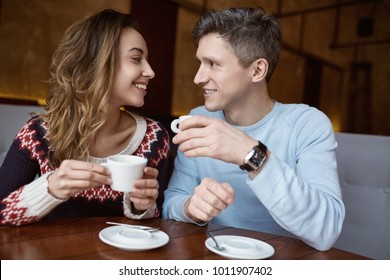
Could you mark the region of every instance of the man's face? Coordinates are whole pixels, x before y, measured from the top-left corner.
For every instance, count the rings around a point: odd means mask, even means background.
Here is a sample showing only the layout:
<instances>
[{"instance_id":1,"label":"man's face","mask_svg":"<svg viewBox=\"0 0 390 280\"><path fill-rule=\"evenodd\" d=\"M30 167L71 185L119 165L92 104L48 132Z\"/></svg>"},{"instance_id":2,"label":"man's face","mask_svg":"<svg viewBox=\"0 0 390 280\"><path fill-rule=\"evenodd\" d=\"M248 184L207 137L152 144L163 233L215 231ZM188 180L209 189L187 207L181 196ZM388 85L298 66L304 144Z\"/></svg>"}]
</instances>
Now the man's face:
<instances>
[{"instance_id":1,"label":"man's face","mask_svg":"<svg viewBox=\"0 0 390 280\"><path fill-rule=\"evenodd\" d=\"M200 65L194 80L195 83L203 88L203 92L205 99L205 106L209 111L228 110L228 111L245 109L247 96L248 96L252 85L252 72L251 68L244 69L240 64L230 45L217 33L209 33L200 39L197 51L196 56L200 63Z\"/></svg>"}]
</instances>

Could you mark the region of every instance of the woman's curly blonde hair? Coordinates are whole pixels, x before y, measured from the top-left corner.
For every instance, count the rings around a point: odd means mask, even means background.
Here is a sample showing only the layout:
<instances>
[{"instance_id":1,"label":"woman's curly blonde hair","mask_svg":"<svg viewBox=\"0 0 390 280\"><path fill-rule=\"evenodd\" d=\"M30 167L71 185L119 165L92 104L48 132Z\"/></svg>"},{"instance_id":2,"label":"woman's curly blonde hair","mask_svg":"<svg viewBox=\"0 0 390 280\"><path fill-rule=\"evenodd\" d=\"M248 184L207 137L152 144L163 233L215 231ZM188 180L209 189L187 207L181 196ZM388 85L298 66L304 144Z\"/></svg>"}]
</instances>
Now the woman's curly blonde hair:
<instances>
[{"instance_id":1,"label":"woman's curly blonde hair","mask_svg":"<svg viewBox=\"0 0 390 280\"><path fill-rule=\"evenodd\" d=\"M132 28L138 30L137 22L131 14L124 14L111 10L105 10L75 23L66 31L64 36L53 56L50 81L51 90L47 99L46 114L40 117L47 122L50 142L49 159L52 166L58 167L63 160L68 159L86 160L90 156L89 147L93 141L96 133L105 121L108 101L113 82L117 57L117 52L121 31L126 28Z\"/></svg>"}]
</instances>

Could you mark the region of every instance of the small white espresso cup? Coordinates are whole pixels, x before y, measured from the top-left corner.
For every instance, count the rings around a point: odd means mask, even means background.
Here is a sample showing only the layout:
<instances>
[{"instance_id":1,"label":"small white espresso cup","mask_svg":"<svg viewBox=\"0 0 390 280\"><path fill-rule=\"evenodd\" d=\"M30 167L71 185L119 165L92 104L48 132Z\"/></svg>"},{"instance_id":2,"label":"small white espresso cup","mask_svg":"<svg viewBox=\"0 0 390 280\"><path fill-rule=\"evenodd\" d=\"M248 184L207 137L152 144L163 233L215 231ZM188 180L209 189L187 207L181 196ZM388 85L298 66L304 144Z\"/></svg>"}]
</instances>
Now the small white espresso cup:
<instances>
[{"instance_id":1,"label":"small white espresso cup","mask_svg":"<svg viewBox=\"0 0 390 280\"><path fill-rule=\"evenodd\" d=\"M193 116L189 115L182 115L184 116L180 116L178 119L174 119L171 123L171 129L174 133L178 133L182 131L178 128L178 127L180 123L186 119L190 118L191 117Z\"/></svg>"},{"instance_id":2,"label":"small white espresso cup","mask_svg":"<svg viewBox=\"0 0 390 280\"><path fill-rule=\"evenodd\" d=\"M107 162L100 164L110 169L112 182L111 187L114 190L124 192L132 192L134 185L134 181L142 178L147 161L147 159L142 157L131 155L116 155L107 157Z\"/></svg>"}]
</instances>

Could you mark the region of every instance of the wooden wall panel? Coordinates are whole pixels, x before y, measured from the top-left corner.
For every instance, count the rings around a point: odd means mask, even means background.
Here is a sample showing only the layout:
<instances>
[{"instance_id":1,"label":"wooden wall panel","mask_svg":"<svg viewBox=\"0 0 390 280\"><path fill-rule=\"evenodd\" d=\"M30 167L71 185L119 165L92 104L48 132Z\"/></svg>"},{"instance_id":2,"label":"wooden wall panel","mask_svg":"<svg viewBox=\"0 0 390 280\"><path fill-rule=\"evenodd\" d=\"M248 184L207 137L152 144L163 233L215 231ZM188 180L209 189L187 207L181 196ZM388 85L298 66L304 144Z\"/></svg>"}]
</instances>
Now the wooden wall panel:
<instances>
[{"instance_id":1,"label":"wooden wall panel","mask_svg":"<svg viewBox=\"0 0 390 280\"><path fill-rule=\"evenodd\" d=\"M0 97L16 97L22 99L45 99L48 91L48 87L46 82L49 76L49 69L52 55L58 43L66 29L73 23L85 16L104 8L112 8L125 12L129 12L131 0L118 0L114 1L106 0L87 0L83 1L75 0L56 0L52 1L40 0L33 0L29 1L21 0L1 0L0 45Z\"/></svg>"}]
</instances>

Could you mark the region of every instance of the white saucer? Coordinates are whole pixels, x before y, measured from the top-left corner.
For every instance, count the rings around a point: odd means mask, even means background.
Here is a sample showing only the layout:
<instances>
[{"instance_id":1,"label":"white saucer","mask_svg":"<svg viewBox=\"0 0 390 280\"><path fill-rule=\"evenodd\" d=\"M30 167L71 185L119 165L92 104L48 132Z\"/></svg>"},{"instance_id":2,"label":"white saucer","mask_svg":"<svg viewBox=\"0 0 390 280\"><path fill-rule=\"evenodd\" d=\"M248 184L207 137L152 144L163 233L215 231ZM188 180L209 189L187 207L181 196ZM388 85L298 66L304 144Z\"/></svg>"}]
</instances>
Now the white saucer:
<instances>
[{"instance_id":1,"label":"white saucer","mask_svg":"<svg viewBox=\"0 0 390 280\"><path fill-rule=\"evenodd\" d=\"M147 232L137 229L128 228L120 226L112 226L104 229L100 231L99 236L100 240L109 245L122 249L132 251L140 251L154 249L163 246L169 242L169 237L164 231Z\"/></svg>"},{"instance_id":2,"label":"white saucer","mask_svg":"<svg viewBox=\"0 0 390 280\"><path fill-rule=\"evenodd\" d=\"M211 251L224 257L231 259L263 259L271 257L275 252L273 247L267 243L256 239L246 237L230 235L220 235L218 236L214 236L220 246L225 249L220 250L216 249L215 243L212 238L208 238L205 242L205 246Z\"/></svg>"}]
</instances>

